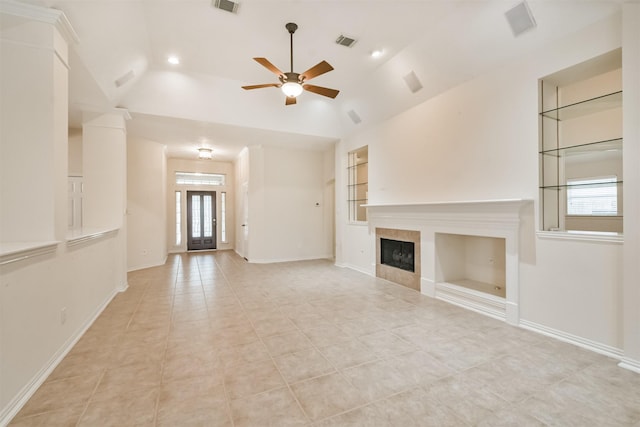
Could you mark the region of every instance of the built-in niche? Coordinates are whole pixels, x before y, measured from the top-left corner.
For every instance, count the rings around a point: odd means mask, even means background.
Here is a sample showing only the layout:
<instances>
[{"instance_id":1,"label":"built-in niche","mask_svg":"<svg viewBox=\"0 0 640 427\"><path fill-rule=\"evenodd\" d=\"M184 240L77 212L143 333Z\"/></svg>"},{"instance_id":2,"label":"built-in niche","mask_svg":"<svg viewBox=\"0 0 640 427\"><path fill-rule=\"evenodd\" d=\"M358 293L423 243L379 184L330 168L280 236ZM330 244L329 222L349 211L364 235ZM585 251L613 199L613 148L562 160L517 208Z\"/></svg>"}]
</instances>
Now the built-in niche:
<instances>
[{"instance_id":1,"label":"built-in niche","mask_svg":"<svg viewBox=\"0 0 640 427\"><path fill-rule=\"evenodd\" d=\"M505 239L503 238L442 233L435 233L436 270L436 281L446 283L503 298L506 298L506 260Z\"/></svg>"}]
</instances>

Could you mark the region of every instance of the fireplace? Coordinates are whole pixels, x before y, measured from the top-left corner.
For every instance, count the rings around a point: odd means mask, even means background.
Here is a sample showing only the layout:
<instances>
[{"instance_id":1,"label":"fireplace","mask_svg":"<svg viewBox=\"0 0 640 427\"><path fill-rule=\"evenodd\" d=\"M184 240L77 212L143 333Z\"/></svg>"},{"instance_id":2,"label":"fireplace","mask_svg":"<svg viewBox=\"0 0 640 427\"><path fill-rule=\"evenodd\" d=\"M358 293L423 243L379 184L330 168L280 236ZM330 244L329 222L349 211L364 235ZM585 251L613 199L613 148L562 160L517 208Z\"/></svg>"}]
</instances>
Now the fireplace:
<instances>
[{"instance_id":1,"label":"fireplace","mask_svg":"<svg viewBox=\"0 0 640 427\"><path fill-rule=\"evenodd\" d=\"M508 199L504 200L366 205L370 230L376 230L375 264L376 276L420 291L424 294L504 320L513 325L519 325L519 238L525 227L533 227L533 201L523 199ZM381 263L381 239L415 242L414 255L415 273Z\"/></svg>"},{"instance_id":2,"label":"fireplace","mask_svg":"<svg viewBox=\"0 0 640 427\"><path fill-rule=\"evenodd\" d=\"M420 264L420 232L411 230L380 228L376 228L376 276L390 281L419 291L421 271Z\"/></svg>"},{"instance_id":3,"label":"fireplace","mask_svg":"<svg viewBox=\"0 0 640 427\"><path fill-rule=\"evenodd\" d=\"M415 272L414 254L415 244L412 242L401 241L383 238L381 238L380 245L380 263L386 265L411 272Z\"/></svg>"}]
</instances>

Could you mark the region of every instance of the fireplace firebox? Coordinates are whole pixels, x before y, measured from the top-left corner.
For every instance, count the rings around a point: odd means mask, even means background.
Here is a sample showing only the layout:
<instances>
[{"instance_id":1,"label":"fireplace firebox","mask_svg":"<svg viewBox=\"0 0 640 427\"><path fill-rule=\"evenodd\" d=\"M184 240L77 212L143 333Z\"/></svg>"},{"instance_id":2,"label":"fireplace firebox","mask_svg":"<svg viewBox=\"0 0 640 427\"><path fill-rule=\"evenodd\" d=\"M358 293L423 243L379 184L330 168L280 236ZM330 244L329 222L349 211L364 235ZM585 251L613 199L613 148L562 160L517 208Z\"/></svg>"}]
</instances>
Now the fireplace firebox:
<instances>
[{"instance_id":1,"label":"fireplace firebox","mask_svg":"<svg viewBox=\"0 0 640 427\"><path fill-rule=\"evenodd\" d=\"M383 238L380 238L380 260L381 264L387 265L411 272L415 272L415 245L413 242L401 241Z\"/></svg>"}]
</instances>

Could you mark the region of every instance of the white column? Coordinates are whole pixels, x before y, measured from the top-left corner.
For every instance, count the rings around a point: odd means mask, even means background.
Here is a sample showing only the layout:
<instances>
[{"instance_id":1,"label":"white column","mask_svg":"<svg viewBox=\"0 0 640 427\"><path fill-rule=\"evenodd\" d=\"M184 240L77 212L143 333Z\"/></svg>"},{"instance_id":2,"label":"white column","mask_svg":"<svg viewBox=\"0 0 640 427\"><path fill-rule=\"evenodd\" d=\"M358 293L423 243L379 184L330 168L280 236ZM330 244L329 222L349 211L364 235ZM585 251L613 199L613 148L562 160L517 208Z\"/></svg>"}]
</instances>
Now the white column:
<instances>
[{"instance_id":1,"label":"white column","mask_svg":"<svg viewBox=\"0 0 640 427\"><path fill-rule=\"evenodd\" d=\"M624 358L620 366L640 372L640 220L640 167L640 97L640 3L623 3L623 35L622 39L623 51L623 148L624 158L623 162L624 178L624 252L622 302L623 306L623 340Z\"/></svg>"},{"instance_id":2,"label":"white column","mask_svg":"<svg viewBox=\"0 0 640 427\"><path fill-rule=\"evenodd\" d=\"M126 208L126 127L125 120L129 117L126 110L116 110L106 113L84 113L83 122L83 159L84 181L83 206L83 227L89 230L96 229L118 229L122 227Z\"/></svg>"},{"instance_id":3,"label":"white column","mask_svg":"<svg viewBox=\"0 0 640 427\"><path fill-rule=\"evenodd\" d=\"M15 2L0 2L0 11L2 15L0 75L0 161L0 235L3 242L63 240L66 232L67 193L66 189L68 128L68 43L76 40L75 34L62 12Z\"/></svg>"},{"instance_id":4,"label":"white column","mask_svg":"<svg viewBox=\"0 0 640 427\"><path fill-rule=\"evenodd\" d=\"M83 118L83 183L84 187L83 196L83 230L87 232L118 229L117 247L116 252L121 254L121 259L117 264L115 273L118 285L118 290L123 291L127 289L127 243L126 214L127 194L126 190L127 174L126 120L130 118L128 111L123 109L113 109L112 111L101 113L91 113L85 112Z\"/></svg>"}]
</instances>

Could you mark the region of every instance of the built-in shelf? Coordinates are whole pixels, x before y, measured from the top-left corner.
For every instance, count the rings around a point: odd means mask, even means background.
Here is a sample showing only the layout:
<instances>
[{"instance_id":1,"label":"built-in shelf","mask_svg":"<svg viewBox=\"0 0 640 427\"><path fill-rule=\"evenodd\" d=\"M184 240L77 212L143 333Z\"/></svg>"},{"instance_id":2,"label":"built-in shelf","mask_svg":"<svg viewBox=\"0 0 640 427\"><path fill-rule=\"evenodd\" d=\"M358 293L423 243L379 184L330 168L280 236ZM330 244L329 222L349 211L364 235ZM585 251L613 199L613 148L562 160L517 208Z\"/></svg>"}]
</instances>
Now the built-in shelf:
<instances>
[{"instance_id":1,"label":"built-in shelf","mask_svg":"<svg viewBox=\"0 0 640 427\"><path fill-rule=\"evenodd\" d=\"M541 154L560 158L567 156L581 155L590 153L622 151L622 138L618 138L602 141L592 142L545 150L541 151Z\"/></svg>"},{"instance_id":2,"label":"built-in shelf","mask_svg":"<svg viewBox=\"0 0 640 427\"><path fill-rule=\"evenodd\" d=\"M596 68L585 74L584 70L591 70L588 63L580 64L543 78L540 82L539 114L540 134L539 160L540 182L540 229L548 231L576 230L588 232L623 232L623 182L622 163L623 159L622 118L621 64L619 55L608 55L606 69ZM567 105L561 105L564 99L581 100Z\"/></svg>"},{"instance_id":3,"label":"built-in shelf","mask_svg":"<svg viewBox=\"0 0 640 427\"><path fill-rule=\"evenodd\" d=\"M611 109L621 107L622 103L622 91L612 93L568 105L541 112L541 116L560 121L572 119L601 112Z\"/></svg>"}]
</instances>

